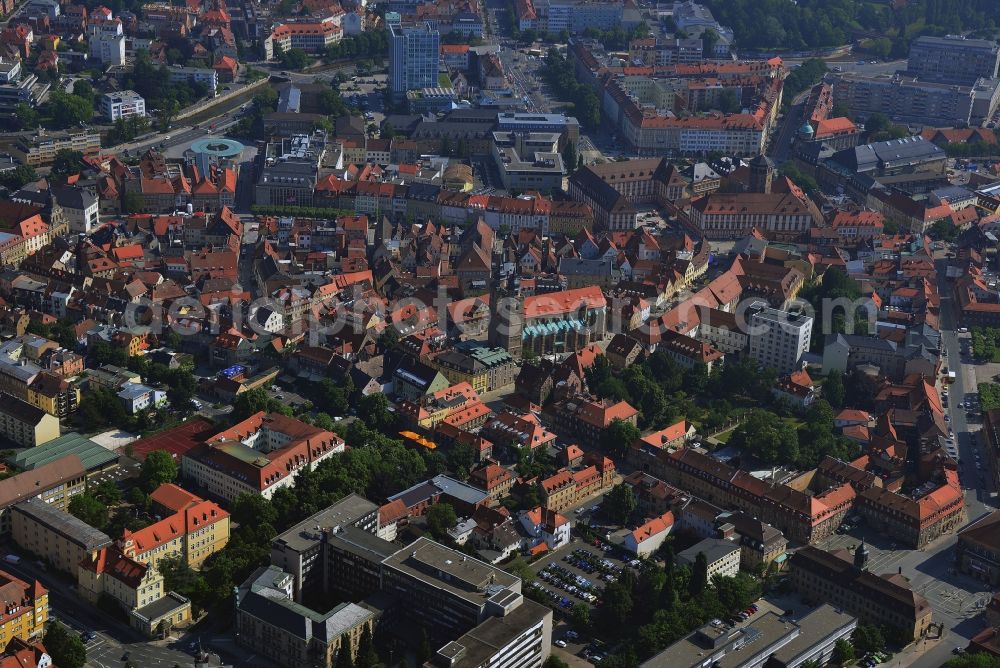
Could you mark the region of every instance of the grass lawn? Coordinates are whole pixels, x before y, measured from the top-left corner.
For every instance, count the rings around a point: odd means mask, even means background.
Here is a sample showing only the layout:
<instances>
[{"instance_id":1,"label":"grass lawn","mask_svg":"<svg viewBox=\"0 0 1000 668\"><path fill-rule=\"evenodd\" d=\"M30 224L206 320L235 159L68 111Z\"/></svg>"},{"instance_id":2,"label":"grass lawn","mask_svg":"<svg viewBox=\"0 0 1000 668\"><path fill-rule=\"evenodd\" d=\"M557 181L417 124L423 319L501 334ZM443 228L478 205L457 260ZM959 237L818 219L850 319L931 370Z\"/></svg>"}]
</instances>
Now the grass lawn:
<instances>
[{"instance_id":1,"label":"grass lawn","mask_svg":"<svg viewBox=\"0 0 1000 668\"><path fill-rule=\"evenodd\" d=\"M721 443L725 444L729 441L735 430L734 428L716 435L713 438Z\"/></svg>"},{"instance_id":2,"label":"grass lawn","mask_svg":"<svg viewBox=\"0 0 1000 668\"><path fill-rule=\"evenodd\" d=\"M797 418L793 417L786 417L781 420L790 426L797 431L804 425L803 421Z\"/></svg>"},{"instance_id":3,"label":"grass lawn","mask_svg":"<svg viewBox=\"0 0 1000 668\"><path fill-rule=\"evenodd\" d=\"M438 78L439 86L443 88L453 88L453 84L448 74L444 73L440 73Z\"/></svg>"}]
</instances>

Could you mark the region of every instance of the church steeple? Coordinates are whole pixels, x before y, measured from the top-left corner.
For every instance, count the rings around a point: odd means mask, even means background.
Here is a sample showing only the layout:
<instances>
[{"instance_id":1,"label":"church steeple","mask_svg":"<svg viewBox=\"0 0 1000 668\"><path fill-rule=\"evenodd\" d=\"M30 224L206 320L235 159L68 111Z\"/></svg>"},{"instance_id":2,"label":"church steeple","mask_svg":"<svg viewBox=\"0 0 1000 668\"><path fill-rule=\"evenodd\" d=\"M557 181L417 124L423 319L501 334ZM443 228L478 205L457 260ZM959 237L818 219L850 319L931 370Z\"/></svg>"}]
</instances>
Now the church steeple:
<instances>
[{"instance_id":1,"label":"church steeple","mask_svg":"<svg viewBox=\"0 0 1000 668\"><path fill-rule=\"evenodd\" d=\"M854 566L860 570L867 570L867 565L869 560L870 554L863 539L862 541L856 549L854 553Z\"/></svg>"}]
</instances>

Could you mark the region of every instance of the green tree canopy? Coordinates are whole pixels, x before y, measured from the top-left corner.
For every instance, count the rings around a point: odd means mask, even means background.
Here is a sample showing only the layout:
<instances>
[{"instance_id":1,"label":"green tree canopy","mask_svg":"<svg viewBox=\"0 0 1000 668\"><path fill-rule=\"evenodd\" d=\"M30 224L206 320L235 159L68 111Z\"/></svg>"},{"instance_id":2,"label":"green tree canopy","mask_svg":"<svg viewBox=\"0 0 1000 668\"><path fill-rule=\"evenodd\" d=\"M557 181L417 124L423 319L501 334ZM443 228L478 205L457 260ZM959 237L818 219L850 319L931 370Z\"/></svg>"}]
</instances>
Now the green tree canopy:
<instances>
[{"instance_id":1,"label":"green tree canopy","mask_svg":"<svg viewBox=\"0 0 1000 668\"><path fill-rule=\"evenodd\" d=\"M633 489L631 485L622 482L605 495L602 508L607 514L616 524L625 525L637 507L637 500Z\"/></svg>"},{"instance_id":2,"label":"green tree canopy","mask_svg":"<svg viewBox=\"0 0 1000 668\"><path fill-rule=\"evenodd\" d=\"M428 508L425 514L425 518L428 530L433 537L439 541L445 541L448 537L448 531L456 526L458 519L454 509L450 504L444 503L436 503Z\"/></svg>"},{"instance_id":3,"label":"green tree canopy","mask_svg":"<svg viewBox=\"0 0 1000 668\"><path fill-rule=\"evenodd\" d=\"M108 510L107 506L89 493L84 493L73 496L69 504L68 509L70 513L82 521L91 526L98 529L104 529L108 523Z\"/></svg>"},{"instance_id":4,"label":"green tree canopy","mask_svg":"<svg viewBox=\"0 0 1000 668\"><path fill-rule=\"evenodd\" d=\"M152 492L162 484L175 481L178 474L178 467L171 454L163 450L154 450L148 454L141 467L140 478L143 486L147 491Z\"/></svg>"},{"instance_id":5,"label":"green tree canopy","mask_svg":"<svg viewBox=\"0 0 1000 668\"><path fill-rule=\"evenodd\" d=\"M77 634L71 632L59 622L49 624L44 636L43 643L54 664L62 668L83 668L86 662L86 649L82 641Z\"/></svg>"}]
</instances>

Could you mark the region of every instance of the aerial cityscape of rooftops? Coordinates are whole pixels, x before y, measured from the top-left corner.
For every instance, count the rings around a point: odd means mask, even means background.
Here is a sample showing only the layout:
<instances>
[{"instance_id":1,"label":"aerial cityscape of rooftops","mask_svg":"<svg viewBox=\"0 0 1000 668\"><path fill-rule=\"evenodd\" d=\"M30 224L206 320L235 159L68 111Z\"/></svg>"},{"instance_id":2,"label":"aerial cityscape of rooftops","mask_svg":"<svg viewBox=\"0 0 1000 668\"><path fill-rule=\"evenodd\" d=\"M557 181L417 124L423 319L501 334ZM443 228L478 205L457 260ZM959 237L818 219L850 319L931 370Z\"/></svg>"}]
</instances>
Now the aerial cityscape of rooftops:
<instances>
[{"instance_id":1,"label":"aerial cityscape of rooftops","mask_svg":"<svg viewBox=\"0 0 1000 668\"><path fill-rule=\"evenodd\" d=\"M1000 15L993 0L119 0L0 0L0 668L972 668L1000 668Z\"/></svg>"}]
</instances>

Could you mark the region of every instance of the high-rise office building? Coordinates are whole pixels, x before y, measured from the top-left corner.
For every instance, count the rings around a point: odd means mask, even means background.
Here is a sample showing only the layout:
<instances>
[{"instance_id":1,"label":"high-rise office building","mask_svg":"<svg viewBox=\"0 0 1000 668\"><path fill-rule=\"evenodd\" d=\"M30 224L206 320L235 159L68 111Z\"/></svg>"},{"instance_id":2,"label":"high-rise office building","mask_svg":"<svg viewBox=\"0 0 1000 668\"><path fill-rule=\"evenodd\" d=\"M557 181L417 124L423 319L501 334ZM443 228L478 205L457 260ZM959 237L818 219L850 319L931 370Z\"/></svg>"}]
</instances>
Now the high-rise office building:
<instances>
[{"instance_id":1,"label":"high-rise office building","mask_svg":"<svg viewBox=\"0 0 1000 668\"><path fill-rule=\"evenodd\" d=\"M979 78L992 78L997 77L1000 60L1000 48L995 40L969 39L958 36L935 37L931 36L921 36L914 40L910 49L907 71L921 79L952 84L972 84Z\"/></svg>"},{"instance_id":2,"label":"high-rise office building","mask_svg":"<svg viewBox=\"0 0 1000 668\"><path fill-rule=\"evenodd\" d=\"M428 23L406 26L399 23L389 23L390 37L390 81L392 94L396 99L401 98L410 90L437 86L440 54L440 32Z\"/></svg>"}]
</instances>

